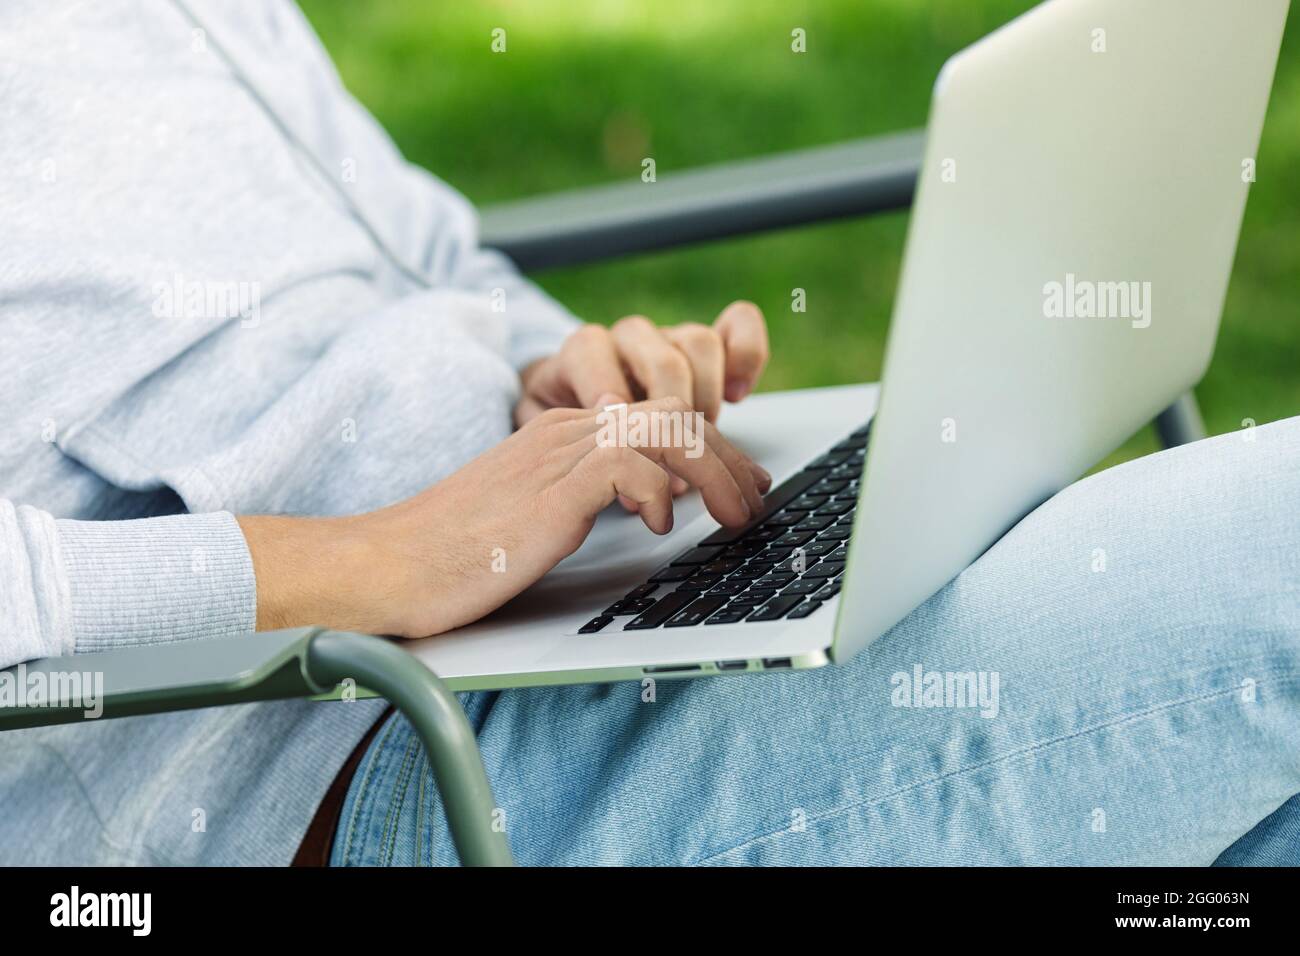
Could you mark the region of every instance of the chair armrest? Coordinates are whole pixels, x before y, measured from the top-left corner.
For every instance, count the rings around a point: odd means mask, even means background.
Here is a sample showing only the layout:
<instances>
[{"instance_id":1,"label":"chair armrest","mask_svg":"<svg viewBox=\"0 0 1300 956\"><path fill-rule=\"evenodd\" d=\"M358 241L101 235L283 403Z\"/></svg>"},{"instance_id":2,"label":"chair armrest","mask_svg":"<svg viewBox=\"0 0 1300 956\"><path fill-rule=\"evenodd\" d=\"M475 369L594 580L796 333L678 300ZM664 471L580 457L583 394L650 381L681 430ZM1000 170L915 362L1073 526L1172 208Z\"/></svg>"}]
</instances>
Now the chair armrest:
<instances>
[{"instance_id":1,"label":"chair armrest","mask_svg":"<svg viewBox=\"0 0 1300 956\"><path fill-rule=\"evenodd\" d=\"M98 653L41 659L20 664L0 672L0 692L8 681L13 692L0 693L0 731L85 720L88 707L100 708L98 716L111 718L253 701L307 696L327 690L309 679L306 668L308 646L319 628L301 628L252 636L134 647Z\"/></svg>"},{"instance_id":2,"label":"chair armrest","mask_svg":"<svg viewBox=\"0 0 1300 956\"><path fill-rule=\"evenodd\" d=\"M599 261L621 255L833 219L904 208L911 204L924 146L924 130L912 131L681 172L659 169L656 183L633 181L564 192L488 207L482 211L482 244L505 252L523 271Z\"/></svg>"},{"instance_id":3,"label":"chair armrest","mask_svg":"<svg viewBox=\"0 0 1300 956\"><path fill-rule=\"evenodd\" d=\"M388 640L371 636L301 628L242 637L136 647L100 653L34 660L0 671L0 731L46 725L323 694L347 678L387 699L409 719L424 744L441 795L455 846L464 865L510 865L513 861L505 835L494 826L495 803L474 734L454 694L423 663Z\"/></svg>"}]
</instances>

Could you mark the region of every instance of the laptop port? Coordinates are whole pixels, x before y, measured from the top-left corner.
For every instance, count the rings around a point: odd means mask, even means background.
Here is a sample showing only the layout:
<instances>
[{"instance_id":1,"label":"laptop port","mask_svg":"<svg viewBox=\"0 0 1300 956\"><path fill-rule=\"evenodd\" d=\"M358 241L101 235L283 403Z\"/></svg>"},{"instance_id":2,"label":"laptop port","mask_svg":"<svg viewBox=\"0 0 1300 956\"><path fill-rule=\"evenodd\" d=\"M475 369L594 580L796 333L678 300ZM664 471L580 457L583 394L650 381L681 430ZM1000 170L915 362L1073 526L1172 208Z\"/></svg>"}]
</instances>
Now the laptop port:
<instances>
[{"instance_id":1,"label":"laptop port","mask_svg":"<svg viewBox=\"0 0 1300 956\"><path fill-rule=\"evenodd\" d=\"M748 660L725 660L716 662L716 666L719 671L726 671L745 670L748 666Z\"/></svg>"},{"instance_id":2,"label":"laptop port","mask_svg":"<svg viewBox=\"0 0 1300 956\"><path fill-rule=\"evenodd\" d=\"M788 669L792 667L792 660L788 657L783 657L779 658L763 658L763 665L765 669Z\"/></svg>"},{"instance_id":3,"label":"laptop port","mask_svg":"<svg viewBox=\"0 0 1300 956\"><path fill-rule=\"evenodd\" d=\"M696 672L702 670L701 665L697 664L684 665L673 665L651 666L643 667L643 672L647 674L664 674Z\"/></svg>"}]
</instances>

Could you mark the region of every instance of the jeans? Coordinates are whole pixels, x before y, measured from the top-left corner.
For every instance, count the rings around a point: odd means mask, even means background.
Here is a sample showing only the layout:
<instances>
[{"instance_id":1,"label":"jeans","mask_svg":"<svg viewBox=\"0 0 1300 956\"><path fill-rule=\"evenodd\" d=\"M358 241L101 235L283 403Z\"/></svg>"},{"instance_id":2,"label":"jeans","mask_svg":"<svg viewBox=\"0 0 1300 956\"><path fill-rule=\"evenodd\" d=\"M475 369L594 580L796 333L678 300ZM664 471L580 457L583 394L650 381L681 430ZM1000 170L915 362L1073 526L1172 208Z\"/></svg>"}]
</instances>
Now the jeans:
<instances>
[{"instance_id":1,"label":"jeans","mask_svg":"<svg viewBox=\"0 0 1300 956\"><path fill-rule=\"evenodd\" d=\"M1174 864L1295 860L1296 804L1261 822L1300 789L1300 418L1159 453L1097 474L1064 490L1025 518L980 559L889 633L846 664L808 672L464 694L511 846L523 864ZM333 864L445 865L457 862L424 753L406 721L397 715L378 732L352 781L331 852Z\"/></svg>"}]
</instances>

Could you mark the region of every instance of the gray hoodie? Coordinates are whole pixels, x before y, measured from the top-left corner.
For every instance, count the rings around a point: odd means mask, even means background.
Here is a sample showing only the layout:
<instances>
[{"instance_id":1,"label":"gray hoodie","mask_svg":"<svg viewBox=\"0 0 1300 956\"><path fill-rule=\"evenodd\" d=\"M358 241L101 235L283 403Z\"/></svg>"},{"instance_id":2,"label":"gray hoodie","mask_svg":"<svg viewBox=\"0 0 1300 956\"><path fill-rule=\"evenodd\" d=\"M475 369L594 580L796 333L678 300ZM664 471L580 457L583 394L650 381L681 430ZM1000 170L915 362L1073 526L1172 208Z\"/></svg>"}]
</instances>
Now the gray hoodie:
<instances>
[{"instance_id":1,"label":"gray hoodie","mask_svg":"<svg viewBox=\"0 0 1300 956\"><path fill-rule=\"evenodd\" d=\"M435 482L508 434L519 367L555 349L575 321L496 254L478 248L474 210L448 186L405 162L374 120L348 96L304 17L289 2L262 0L11 0L0 7L0 505L0 667L38 657L244 633L254 629L256 585L234 513L349 514L389 503ZM285 863L290 859L324 790L382 704L274 703L0 734L0 862Z\"/></svg>"}]
</instances>

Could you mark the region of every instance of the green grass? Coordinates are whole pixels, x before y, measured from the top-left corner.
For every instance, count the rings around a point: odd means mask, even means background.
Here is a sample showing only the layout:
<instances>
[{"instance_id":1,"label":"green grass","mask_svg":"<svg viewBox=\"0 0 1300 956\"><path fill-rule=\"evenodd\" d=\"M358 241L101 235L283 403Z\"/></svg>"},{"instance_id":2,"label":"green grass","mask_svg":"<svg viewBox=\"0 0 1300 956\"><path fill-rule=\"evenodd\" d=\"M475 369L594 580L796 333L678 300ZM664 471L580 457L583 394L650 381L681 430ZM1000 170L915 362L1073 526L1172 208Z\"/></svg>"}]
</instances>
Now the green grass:
<instances>
[{"instance_id":1,"label":"green grass","mask_svg":"<svg viewBox=\"0 0 1300 956\"><path fill-rule=\"evenodd\" d=\"M689 0L440 1L432 0L301 0L350 89L386 127L409 159L429 168L480 204L639 176L641 158L653 155L661 178L675 170L923 125L933 78L946 57L1034 4L1028 0ZM894 214L540 274L539 282L584 319L606 322L635 311L665 322L708 320L731 298L751 298L765 308L775 355L762 387L772 390L878 379L904 235L905 215ZM1215 433L1300 413L1300 61L1300 29L1288 29L1215 361L1198 392L1209 429ZM1156 447L1148 431L1134 438L1112 462ZM792 314L789 297L794 287L807 289L808 312ZM807 53L790 52L790 30L806 29ZM491 30L506 29L507 54L490 52Z\"/></svg>"}]
</instances>

